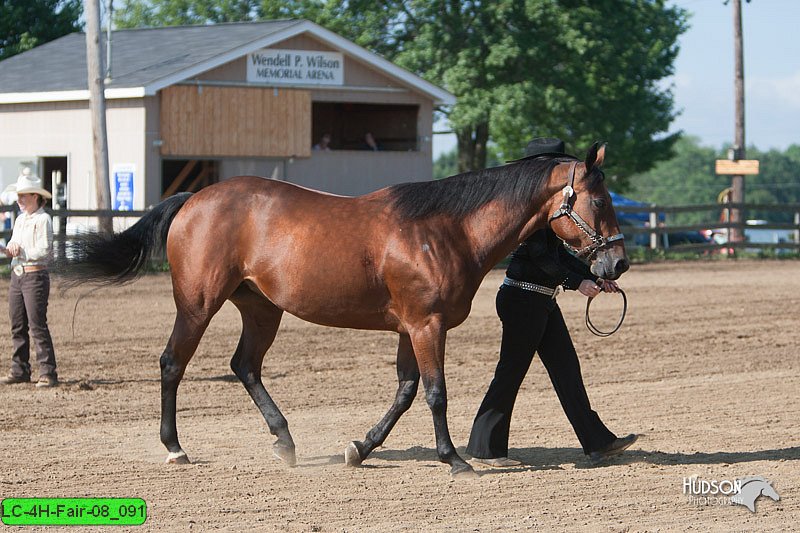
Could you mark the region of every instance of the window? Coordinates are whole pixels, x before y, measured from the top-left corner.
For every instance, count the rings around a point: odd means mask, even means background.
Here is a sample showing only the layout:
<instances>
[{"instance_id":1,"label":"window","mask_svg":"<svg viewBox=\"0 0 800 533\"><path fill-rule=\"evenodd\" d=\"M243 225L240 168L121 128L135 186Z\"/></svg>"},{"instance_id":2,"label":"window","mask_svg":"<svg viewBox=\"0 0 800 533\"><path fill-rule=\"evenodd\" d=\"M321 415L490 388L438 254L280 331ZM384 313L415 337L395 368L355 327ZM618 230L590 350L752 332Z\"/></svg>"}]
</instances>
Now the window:
<instances>
[{"instance_id":1,"label":"window","mask_svg":"<svg viewBox=\"0 0 800 533\"><path fill-rule=\"evenodd\" d=\"M326 133L331 135L330 149L335 150L368 150L364 135L371 133L381 151L418 151L417 117L419 110L418 105L398 105L312 102L312 144L316 144Z\"/></svg>"}]
</instances>

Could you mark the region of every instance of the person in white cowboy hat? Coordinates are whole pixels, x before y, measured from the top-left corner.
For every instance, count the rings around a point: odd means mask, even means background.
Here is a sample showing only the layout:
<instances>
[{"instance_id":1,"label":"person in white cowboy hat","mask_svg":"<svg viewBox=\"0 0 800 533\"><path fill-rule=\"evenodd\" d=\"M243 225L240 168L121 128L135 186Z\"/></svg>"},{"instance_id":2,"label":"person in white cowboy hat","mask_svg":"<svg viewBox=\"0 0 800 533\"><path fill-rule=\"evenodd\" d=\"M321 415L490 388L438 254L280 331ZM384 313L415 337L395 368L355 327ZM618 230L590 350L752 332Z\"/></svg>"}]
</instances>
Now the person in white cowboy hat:
<instances>
[{"instance_id":1,"label":"person in white cowboy hat","mask_svg":"<svg viewBox=\"0 0 800 533\"><path fill-rule=\"evenodd\" d=\"M39 374L36 387L52 387L58 384L55 353L47 321L47 314L50 286L48 264L52 258L53 240L52 219L43 209L47 199L51 198L51 193L42 187L42 181L32 174L30 168L24 168L16 183L8 187L7 191L16 193L20 214L16 219L8 246L0 249L11 261L12 274L9 289L9 314L11 323L13 350L11 370L8 376L0 379L0 384L8 385L31 382L30 349L30 337L34 341Z\"/></svg>"}]
</instances>

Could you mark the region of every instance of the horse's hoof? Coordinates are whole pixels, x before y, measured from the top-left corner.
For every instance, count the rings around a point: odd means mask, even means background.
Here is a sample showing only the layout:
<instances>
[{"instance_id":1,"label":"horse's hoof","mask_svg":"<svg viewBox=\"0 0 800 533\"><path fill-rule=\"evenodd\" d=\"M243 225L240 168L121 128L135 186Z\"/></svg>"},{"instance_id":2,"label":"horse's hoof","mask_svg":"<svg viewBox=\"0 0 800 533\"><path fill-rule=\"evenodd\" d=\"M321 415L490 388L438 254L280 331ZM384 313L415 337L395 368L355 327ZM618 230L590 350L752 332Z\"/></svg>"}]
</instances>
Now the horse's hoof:
<instances>
[{"instance_id":1,"label":"horse's hoof","mask_svg":"<svg viewBox=\"0 0 800 533\"><path fill-rule=\"evenodd\" d=\"M454 465L451 469L451 475L452 479L457 480L465 480L476 479L480 477L469 464L464 463L464 465Z\"/></svg>"},{"instance_id":2,"label":"horse's hoof","mask_svg":"<svg viewBox=\"0 0 800 533\"><path fill-rule=\"evenodd\" d=\"M291 467L296 466L296 455L294 447L289 447L276 444L273 447L273 455L277 458Z\"/></svg>"},{"instance_id":3,"label":"horse's hoof","mask_svg":"<svg viewBox=\"0 0 800 533\"><path fill-rule=\"evenodd\" d=\"M345 451L345 462L346 466L355 467L360 466L362 463L361 449L362 445L361 442L353 441L349 443Z\"/></svg>"},{"instance_id":4,"label":"horse's hoof","mask_svg":"<svg viewBox=\"0 0 800 533\"><path fill-rule=\"evenodd\" d=\"M165 463L168 464L192 464L187 455L183 450L179 452L170 452L167 457Z\"/></svg>"}]
</instances>

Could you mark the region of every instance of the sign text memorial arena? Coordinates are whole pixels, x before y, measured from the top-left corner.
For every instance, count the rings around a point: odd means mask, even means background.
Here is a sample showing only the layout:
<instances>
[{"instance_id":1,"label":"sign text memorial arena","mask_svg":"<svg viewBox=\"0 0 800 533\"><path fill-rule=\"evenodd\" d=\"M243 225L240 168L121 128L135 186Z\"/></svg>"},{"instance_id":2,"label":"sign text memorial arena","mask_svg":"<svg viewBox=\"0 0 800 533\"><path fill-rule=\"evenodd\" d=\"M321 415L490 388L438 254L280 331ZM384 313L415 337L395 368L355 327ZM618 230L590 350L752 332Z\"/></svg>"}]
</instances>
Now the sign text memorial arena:
<instances>
[{"instance_id":1,"label":"sign text memorial arena","mask_svg":"<svg viewBox=\"0 0 800 533\"><path fill-rule=\"evenodd\" d=\"M343 73L344 69L343 54L336 52L330 52L299 50L273 49L262 49L249 55L247 63L247 82L290 85L305 84L328 85L343 85Z\"/></svg>"}]
</instances>

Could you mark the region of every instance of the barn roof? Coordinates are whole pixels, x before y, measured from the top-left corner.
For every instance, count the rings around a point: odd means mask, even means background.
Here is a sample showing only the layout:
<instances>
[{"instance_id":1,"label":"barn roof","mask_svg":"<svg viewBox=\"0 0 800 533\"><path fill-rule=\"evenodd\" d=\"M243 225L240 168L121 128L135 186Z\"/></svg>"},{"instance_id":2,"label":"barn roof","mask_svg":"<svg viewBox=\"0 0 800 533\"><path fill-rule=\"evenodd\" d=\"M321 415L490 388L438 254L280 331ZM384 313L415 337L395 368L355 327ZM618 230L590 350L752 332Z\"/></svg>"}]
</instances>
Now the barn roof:
<instances>
[{"instance_id":1,"label":"barn roof","mask_svg":"<svg viewBox=\"0 0 800 533\"><path fill-rule=\"evenodd\" d=\"M453 105L456 98L450 93L340 36L312 22L305 20L276 20L263 22L231 23L201 26L188 26L119 30L112 32L112 80L106 87L106 98L132 98L154 95L161 89L188 79L248 54L306 32L326 44L366 63L375 69L428 96L437 104ZM0 103L16 103L79 100L88 99L85 33L73 33L0 62ZM106 37L103 33L104 49Z\"/></svg>"}]
</instances>

